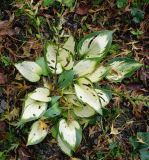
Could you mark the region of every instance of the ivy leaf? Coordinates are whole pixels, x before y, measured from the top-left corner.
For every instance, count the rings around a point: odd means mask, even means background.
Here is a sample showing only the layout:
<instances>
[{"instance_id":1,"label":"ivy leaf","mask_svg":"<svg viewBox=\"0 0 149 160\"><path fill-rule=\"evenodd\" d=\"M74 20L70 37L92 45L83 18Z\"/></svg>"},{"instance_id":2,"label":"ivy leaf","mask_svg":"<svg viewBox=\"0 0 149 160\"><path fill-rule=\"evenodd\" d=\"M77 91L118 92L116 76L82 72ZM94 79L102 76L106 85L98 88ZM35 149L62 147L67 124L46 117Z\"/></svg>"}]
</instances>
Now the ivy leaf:
<instances>
[{"instance_id":1,"label":"ivy leaf","mask_svg":"<svg viewBox=\"0 0 149 160\"><path fill-rule=\"evenodd\" d=\"M43 116L46 118L53 118L61 114L61 108L59 107L59 103L55 103L54 105L47 110Z\"/></svg>"},{"instance_id":2,"label":"ivy leaf","mask_svg":"<svg viewBox=\"0 0 149 160\"><path fill-rule=\"evenodd\" d=\"M40 76L42 75L42 70L41 68L37 63L29 61L24 61L21 63L16 63L15 66L17 69L22 75L22 76L31 82L36 82L40 80Z\"/></svg>"},{"instance_id":3,"label":"ivy leaf","mask_svg":"<svg viewBox=\"0 0 149 160\"><path fill-rule=\"evenodd\" d=\"M47 76L48 76L49 73L46 62L45 61L44 57L39 57L36 61L36 62L42 69L42 75Z\"/></svg>"},{"instance_id":4,"label":"ivy leaf","mask_svg":"<svg viewBox=\"0 0 149 160\"><path fill-rule=\"evenodd\" d=\"M48 127L46 123L40 120L41 121L38 121L34 122L31 128L31 130L29 134L28 139L27 145L34 145L40 143L42 140L43 142L43 139L47 136L48 132Z\"/></svg>"},{"instance_id":5,"label":"ivy leaf","mask_svg":"<svg viewBox=\"0 0 149 160\"><path fill-rule=\"evenodd\" d=\"M112 41L112 36L113 32L112 31L104 30L106 31L95 32L88 35L84 38L82 39L78 45L78 51L80 54L82 56L86 58L95 58L101 60L108 51L110 49Z\"/></svg>"},{"instance_id":6,"label":"ivy leaf","mask_svg":"<svg viewBox=\"0 0 149 160\"><path fill-rule=\"evenodd\" d=\"M71 150L75 151L81 142L82 138L82 130L78 122L74 120L72 121L67 122L65 119L61 119L59 123L59 135L62 140L65 144L67 144Z\"/></svg>"},{"instance_id":7,"label":"ivy leaf","mask_svg":"<svg viewBox=\"0 0 149 160\"><path fill-rule=\"evenodd\" d=\"M64 71L59 77L58 83L59 83L60 88L66 88L72 84L73 80L75 74L74 74L73 70L68 70L70 71Z\"/></svg>"},{"instance_id":8,"label":"ivy leaf","mask_svg":"<svg viewBox=\"0 0 149 160\"><path fill-rule=\"evenodd\" d=\"M36 101L32 99L31 99L28 97L25 101L23 111L22 110L21 122L27 122L38 119L39 118L44 114L47 108L47 103L43 102Z\"/></svg>"},{"instance_id":9,"label":"ivy leaf","mask_svg":"<svg viewBox=\"0 0 149 160\"><path fill-rule=\"evenodd\" d=\"M106 77L109 80L113 82L120 82L125 78L129 77L138 69L143 65L139 63L134 60L127 58L116 58L114 59L113 60L109 62L109 71Z\"/></svg>"},{"instance_id":10,"label":"ivy leaf","mask_svg":"<svg viewBox=\"0 0 149 160\"><path fill-rule=\"evenodd\" d=\"M49 89L41 87L38 88L33 91L33 92L28 94L29 97L34 100L42 102L47 102L51 101L51 97L49 97L50 93Z\"/></svg>"}]
</instances>

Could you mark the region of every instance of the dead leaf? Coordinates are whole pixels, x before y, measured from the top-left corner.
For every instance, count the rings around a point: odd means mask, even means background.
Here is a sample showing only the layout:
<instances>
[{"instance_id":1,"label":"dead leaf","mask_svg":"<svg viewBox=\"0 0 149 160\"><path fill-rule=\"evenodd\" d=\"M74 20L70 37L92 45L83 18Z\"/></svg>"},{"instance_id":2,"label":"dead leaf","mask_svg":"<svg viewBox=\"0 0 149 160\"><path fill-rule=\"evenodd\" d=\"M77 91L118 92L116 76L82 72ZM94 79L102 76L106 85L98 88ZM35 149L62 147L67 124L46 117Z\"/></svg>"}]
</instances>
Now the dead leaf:
<instances>
[{"instance_id":1,"label":"dead leaf","mask_svg":"<svg viewBox=\"0 0 149 160\"><path fill-rule=\"evenodd\" d=\"M137 91L142 89L143 88L143 84L131 83L126 86L129 90L135 91L133 90Z\"/></svg>"},{"instance_id":2,"label":"dead leaf","mask_svg":"<svg viewBox=\"0 0 149 160\"><path fill-rule=\"evenodd\" d=\"M147 125L147 132L149 132L149 125Z\"/></svg>"},{"instance_id":3,"label":"dead leaf","mask_svg":"<svg viewBox=\"0 0 149 160\"><path fill-rule=\"evenodd\" d=\"M8 120L8 121L12 121L13 120L19 116L19 108L15 108L10 112L7 111L5 115L4 114L4 118Z\"/></svg>"},{"instance_id":4,"label":"dead leaf","mask_svg":"<svg viewBox=\"0 0 149 160\"><path fill-rule=\"evenodd\" d=\"M92 126L94 127L89 127L89 137L93 135L97 132L96 127L97 126Z\"/></svg>"},{"instance_id":5,"label":"dead leaf","mask_svg":"<svg viewBox=\"0 0 149 160\"><path fill-rule=\"evenodd\" d=\"M10 24L8 20L4 20L6 21L0 21L0 31L6 28L8 28Z\"/></svg>"},{"instance_id":6,"label":"dead leaf","mask_svg":"<svg viewBox=\"0 0 149 160\"><path fill-rule=\"evenodd\" d=\"M0 140L5 139L6 139L7 135L6 130L7 129L6 124L4 121L0 121Z\"/></svg>"},{"instance_id":7,"label":"dead leaf","mask_svg":"<svg viewBox=\"0 0 149 160\"><path fill-rule=\"evenodd\" d=\"M84 3L80 3L78 7L76 9L76 13L79 15L86 15L87 14L89 10L89 6L88 6Z\"/></svg>"},{"instance_id":8,"label":"dead leaf","mask_svg":"<svg viewBox=\"0 0 149 160\"><path fill-rule=\"evenodd\" d=\"M26 149L22 147L21 146L18 150L19 159L22 160L29 160L30 158L29 154L26 150Z\"/></svg>"},{"instance_id":9,"label":"dead leaf","mask_svg":"<svg viewBox=\"0 0 149 160\"><path fill-rule=\"evenodd\" d=\"M111 133L109 133L115 135L119 134L119 132L117 128L114 128L113 123L112 124L111 129Z\"/></svg>"},{"instance_id":10,"label":"dead leaf","mask_svg":"<svg viewBox=\"0 0 149 160\"><path fill-rule=\"evenodd\" d=\"M133 106L133 111L132 111L134 115L136 118L140 118L142 115L143 104L141 105L137 105Z\"/></svg>"},{"instance_id":11,"label":"dead leaf","mask_svg":"<svg viewBox=\"0 0 149 160\"><path fill-rule=\"evenodd\" d=\"M114 104L112 105L116 106L120 106L121 100L121 98L119 97L115 97L113 98L114 100Z\"/></svg>"},{"instance_id":12,"label":"dead leaf","mask_svg":"<svg viewBox=\"0 0 149 160\"><path fill-rule=\"evenodd\" d=\"M4 74L2 73L0 73L0 85L2 85L6 83L6 78Z\"/></svg>"},{"instance_id":13,"label":"dead leaf","mask_svg":"<svg viewBox=\"0 0 149 160\"><path fill-rule=\"evenodd\" d=\"M69 160L80 160L82 159L76 158L72 158Z\"/></svg>"},{"instance_id":14,"label":"dead leaf","mask_svg":"<svg viewBox=\"0 0 149 160\"><path fill-rule=\"evenodd\" d=\"M0 85L1 85L5 84L7 80L6 75L4 75L4 69L2 68L0 68Z\"/></svg>"},{"instance_id":15,"label":"dead leaf","mask_svg":"<svg viewBox=\"0 0 149 160\"><path fill-rule=\"evenodd\" d=\"M0 121L0 132L6 132L6 127L7 129L6 124L4 121Z\"/></svg>"},{"instance_id":16,"label":"dead leaf","mask_svg":"<svg viewBox=\"0 0 149 160\"><path fill-rule=\"evenodd\" d=\"M11 21L6 20L4 21L0 21L0 36L11 35L11 36L14 35L15 32L11 29L10 22Z\"/></svg>"}]
</instances>

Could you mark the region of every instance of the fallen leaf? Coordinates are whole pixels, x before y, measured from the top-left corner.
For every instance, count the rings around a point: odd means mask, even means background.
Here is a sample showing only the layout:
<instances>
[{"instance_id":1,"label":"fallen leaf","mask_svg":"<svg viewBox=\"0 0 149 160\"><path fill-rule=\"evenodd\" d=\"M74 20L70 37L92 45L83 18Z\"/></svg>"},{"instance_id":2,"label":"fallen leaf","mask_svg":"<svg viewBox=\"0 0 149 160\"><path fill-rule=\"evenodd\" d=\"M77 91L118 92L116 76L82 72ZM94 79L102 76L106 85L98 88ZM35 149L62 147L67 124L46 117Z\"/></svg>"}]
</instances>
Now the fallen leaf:
<instances>
[{"instance_id":1,"label":"fallen leaf","mask_svg":"<svg viewBox=\"0 0 149 160\"><path fill-rule=\"evenodd\" d=\"M30 158L29 154L26 150L26 149L22 147L21 146L18 150L19 159L22 160L29 160Z\"/></svg>"},{"instance_id":2,"label":"fallen leaf","mask_svg":"<svg viewBox=\"0 0 149 160\"><path fill-rule=\"evenodd\" d=\"M0 132L6 132L6 127L7 129L6 124L4 121L0 121Z\"/></svg>"},{"instance_id":3,"label":"fallen leaf","mask_svg":"<svg viewBox=\"0 0 149 160\"><path fill-rule=\"evenodd\" d=\"M141 105L142 104L133 106L133 111L132 111L134 115L136 118L140 118L142 116L143 104Z\"/></svg>"},{"instance_id":4,"label":"fallen leaf","mask_svg":"<svg viewBox=\"0 0 149 160\"><path fill-rule=\"evenodd\" d=\"M11 29L10 22L6 20L4 21L0 21L0 36L10 35L14 35L15 32Z\"/></svg>"},{"instance_id":5,"label":"fallen leaf","mask_svg":"<svg viewBox=\"0 0 149 160\"><path fill-rule=\"evenodd\" d=\"M0 140L6 139L7 135L6 130L7 129L6 124L4 121L0 121Z\"/></svg>"},{"instance_id":6,"label":"fallen leaf","mask_svg":"<svg viewBox=\"0 0 149 160\"><path fill-rule=\"evenodd\" d=\"M0 85L5 84L5 78L3 73L0 73Z\"/></svg>"},{"instance_id":7,"label":"fallen leaf","mask_svg":"<svg viewBox=\"0 0 149 160\"><path fill-rule=\"evenodd\" d=\"M117 128L114 128L113 123L112 124L111 129L111 133L109 134L114 134L115 135L119 134L119 132Z\"/></svg>"},{"instance_id":8,"label":"fallen leaf","mask_svg":"<svg viewBox=\"0 0 149 160\"><path fill-rule=\"evenodd\" d=\"M84 3L80 3L76 9L76 13L79 15L86 15L88 13L89 9L89 7Z\"/></svg>"},{"instance_id":9,"label":"fallen leaf","mask_svg":"<svg viewBox=\"0 0 149 160\"><path fill-rule=\"evenodd\" d=\"M97 126L92 126L94 127L89 127L89 137L93 135L97 132L96 127Z\"/></svg>"},{"instance_id":10,"label":"fallen leaf","mask_svg":"<svg viewBox=\"0 0 149 160\"><path fill-rule=\"evenodd\" d=\"M74 156L74 159L72 156L71 160L82 160L78 158L76 158Z\"/></svg>"},{"instance_id":11,"label":"fallen leaf","mask_svg":"<svg viewBox=\"0 0 149 160\"><path fill-rule=\"evenodd\" d=\"M6 115L5 113L4 118L8 120L8 121L12 121L13 120L19 116L19 108L12 108L14 109L10 112L6 112Z\"/></svg>"},{"instance_id":12,"label":"fallen leaf","mask_svg":"<svg viewBox=\"0 0 149 160\"><path fill-rule=\"evenodd\" d=\"M131 83L126 86L129 90L134 90L132 91L137 90L135 91L140 90L143 88L143 84Z\"/></svg>"},{"instance_id":13,"label":"fallen leaf","mask_svg":"<svg viewBox=\"0 0 149 160\"><path fill-rule=\"evenodd\" d=\"M10 24L8 20L4 20L6 21L0 21L0 30L2 30L8 28Z\"/></svg>"},{"instance_id":14,"label":"fallen leaf","mask_svg":"<svg viewBox=\"0 0 149 160\"><path fill-rule=\"evenodd\" d=\"M0 68L0 85L2 85L6 83L6 77L3 72L3 70L4 69Z\"/></svg>"}]
</instances>

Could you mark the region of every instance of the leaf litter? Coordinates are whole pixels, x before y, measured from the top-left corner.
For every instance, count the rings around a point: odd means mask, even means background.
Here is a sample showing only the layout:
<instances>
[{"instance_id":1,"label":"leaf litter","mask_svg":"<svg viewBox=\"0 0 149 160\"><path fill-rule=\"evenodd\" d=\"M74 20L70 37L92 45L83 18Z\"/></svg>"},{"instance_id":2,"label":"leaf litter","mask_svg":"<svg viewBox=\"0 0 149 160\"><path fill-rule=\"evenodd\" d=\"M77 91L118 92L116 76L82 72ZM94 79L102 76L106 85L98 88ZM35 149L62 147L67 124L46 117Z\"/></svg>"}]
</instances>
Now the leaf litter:
<instances>
[{"instance_id":1,"label":"leaf litter","mask_svg":"<svg viewBox=\"0 0 149 160\"><path fill-rule=\"evenodd\" d=\"M112 152L114 152L115 159L125 159L126 156L129 157L132 150L128 138L134 135L138 132L147 132L148 128L149 112L147 104L144 104L145 97L149 95L148 86L149 82L148 71L148 55L149 51L148 42L148 27L147 23L149 15L147 11L148 6L144 5L142 7L145 13L145 19L139 24L135 24L132 20L130 9L130 5L126 6L126 8L118 9L114 1L105 1L95 5L90 1L87 3L83 0L77 3L75 10L69 11L66 7L65 10L63 28L66 33L71 32L78 39L91 32L103 29L115 30L114 44L118 44L120 46L120 50L117 54L115 49L112 53L113 58L119 54L133 56L137 59L141 60L145 65L136 73L135 77L130 78L121 85L114 86L116 94L121 96L121 102L118 98L116 103L110 104L108 109L110 113L104 118L97 117L89 122L92 126L84 128L84 132L85 136L81 145L74 157L75 160L77 158L82 159L98 159L103 158L107 160L113 158ZM31 89L30 83L23 83L18 79L15 80L15 72L11 64L5 67L0 60L0 66L2 71L0 74L0 90L1 94L0 99L1 100L0 107L0 119L1 117L0 126L1 126L0 135L5 145L1 147L4 152L8 147L10 142L15 143L10 137L19 140L19 147L6 155L10 159L11 159L17 156L23 160L31 159L58 160L66 160L70 158L61 153L51 136L49 142L45 141L37 146L29 147L25 146L25 138L26 130L23 134L18 128L13 134L13 127L17 121L20 107L22 102L21 98L25 95L26 91ZM42 55L42 41L36 37L37 32L33 29L34 27L29 19L25 20L25 22L29 22L24 26L23 17L15 15L11 23L9 18L2 17L4 18L0 22L0 36L2 37L0 51L2 55L7 56L14 62L20 61L26 59L32 60ZM39 8L39 14L47 17L46 21L49 22L49 16L55 26L54 18L57 17L60 10L56 5L55 8L50 6L50 11L46 8L43 7ZM53 33L48 29L47 25L43 23L43 27L39 31L44 35L48 35L51 39L54 38ZM132 28L138 29L143 31L143 35L136 37L129 32L133 29ZM109 148L109 145L117 141L119 144L114 151ZM124 153L118 155L118 146L121 150L123 148ZM137 102L141 99L137 95L142 95L141 100L143 97L144 98L143 102ZM19 25L19 34L17 34L16 29ZM131 102L130 96L134 98L134 102ZM13 4L10 11L13 15ZM102 81L102 85L106 85L106 82ZM18 5L16 9L23 7ZM20 24L16 24L17 20Z\"/></svg>"}]
</instances>

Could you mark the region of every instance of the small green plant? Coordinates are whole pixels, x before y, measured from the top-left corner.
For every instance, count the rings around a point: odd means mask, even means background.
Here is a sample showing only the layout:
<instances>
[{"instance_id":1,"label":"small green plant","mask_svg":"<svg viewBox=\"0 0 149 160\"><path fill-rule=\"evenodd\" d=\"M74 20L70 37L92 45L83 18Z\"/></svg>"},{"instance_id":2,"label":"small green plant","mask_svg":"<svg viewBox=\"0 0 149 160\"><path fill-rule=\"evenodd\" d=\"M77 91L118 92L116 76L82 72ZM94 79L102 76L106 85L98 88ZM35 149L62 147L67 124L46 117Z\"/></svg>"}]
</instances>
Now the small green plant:
<instances>
[{"instance_id":1,"label":"small green plant","mask_svg":"<svg viewBox=\"0 0 149 160\"><path fill-rule=\"evenodd\" d=\"M144 33L144 32L138 29L136 30L137 31L133 30L131 32L133 35L138 37Z\"/></svg>"},{"instance_id":2,"label":"small green plant","mask_svg":"<svg viewBox=\"0 0 149 160\"><path fill-rule=\"evenodd\" d=\"M119 142L113 141L110 143L109 144L108 150L109 149L108 151L97 151L96 154L97 159L102 160L109 159L113 159L120 158L123 154L121 147L118 143Z\"/></svg>"},{"instance_id":3,"label":"small green plant","mask_svg":"<svg viewBox=\"0 0 149 160\"><path fill-rule=\"evenodd\" d=\"M45 56L39 58L36 62L26 61L20 63L16 63L15 66L24 77L31 82L36 82L40 80L41 76L46 76L42 78L44 82L43 86L35 84L38 86L34 91L29 93L25 96L21 118L19 124L24 124L31 121L35 121L32 126L28 138L27 145L32 145L40 143L47 135L49 131L48 123L53 121L54 125L51 130L52 134L57 140L59 146L64 153L70 156L76 151L80 144L82 139L82 119L88 119L99 114L100 116L104 116L103 110L110 101L112 97L111 90L100 86L97 82L102 81L102 79L106 79L113 83L121 82L125 78L130 76L143 65L131 59L122 57L112 59L106 64L101 62L107 57L112 41L112 31L105 30L89 34L79 42L77 46L76 45L73 37L70 36L64 44L56 44L48 42L45 46Z\"/></svg>"},{"instance_id":4,"label":"small green plant","mask_svg":"<svg viewBox=\"0 0 149 160\"><path fill-rule=\"evenodd\" d=\"M127 0L117 0L116 3L117 7L120 8L126 7L126 6L128 2Z\"/></svg>"},{"instance_id":5,"label":"small green plant","mask_svg":"<svg viewBox=\"0 0 149 160\"><path fill-rule=\"evenodd\" d=\"M133 18L133 20L135 23L139 23L144 19L144 15L145 13L141 10L138 8L133 7L132 9L131 7L131 14Z\"/></svg>"},{"instance_id":6,"label":"small green plant","mask_svg":"<svg viewBox=\"0 0 149 160\"><path fill-rule=\"evenodd\" d=\"M71 7L70 8L74 6L75 2L75 0L44 0L43 3L44 6L47 6L55 4L57 2L61 3L62 4L67 7Z\"/></svg>"},{"instance_id":7,"label":"small green plant","mask_svg":"<svg viewBox=\"0 0 149 160\"><path fill-rule=\"evenodd\" d=\"M138 106L136 105L140 106L139 105L149 106L149 96L145 96L141 94L137 94L134 92L132 92L132 94L131 92L128 98L128 100L133 104L131 105Z\"/></svg>"},{"instance_id":8,"label":"small green plant","mask_svg":"<svg viewBox=\"0 0 149 160\"><path fill-rule=\"evenodd\" d=\"M0 151L0 159L2 160L6 160L6 156L5 153Z\"/></svg>"},{"instance_id":9,"label":"small green plant","mask_svg":"<svg viewBox=\"0 0 149 160\"><path fill-rule=\"evenodd\" d=\"M137 155L139 152L141 160L148 160L149 158L149 151L148 153L149 147L149 133L147 132L138 132L137 135L129 138L130 142L133 147L132 157L134 160Z\"/></svg>"},{"instance_id":10,"label":"small green plant","mask_svg":"<svg viewBox=\"0 0 149 160\"><path fill-rule=\"evenodd\" d=\"M1 63L6 67L10 65L11 65L11 61L9 57L5 56L1 56L0 59Z\"/></svg>"}]
</instances>

